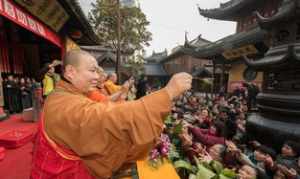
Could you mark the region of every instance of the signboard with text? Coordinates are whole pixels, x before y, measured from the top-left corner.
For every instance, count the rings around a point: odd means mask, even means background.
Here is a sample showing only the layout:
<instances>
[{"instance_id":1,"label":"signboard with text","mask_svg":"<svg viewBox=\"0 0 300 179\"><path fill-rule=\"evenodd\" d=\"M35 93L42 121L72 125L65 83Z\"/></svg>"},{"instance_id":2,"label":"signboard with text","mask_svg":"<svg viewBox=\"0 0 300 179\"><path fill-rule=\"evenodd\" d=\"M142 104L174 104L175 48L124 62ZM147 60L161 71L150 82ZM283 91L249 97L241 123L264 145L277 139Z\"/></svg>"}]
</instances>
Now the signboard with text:
<instances>
[{"instance_id":1,"label":"signboard with text","mask_svg":"<svg viewBox=\"0 0 300 179\"><path fill-rule=\"evenodd\" d=\"M16 5L10 0L0 0L0 15L1 15L7 18L26 29L48 40L53 43L59 47L61 47L62 43L60 37L55 33L48 28L37 20L36 18L30 15L24 11Z\"/></svg>"},{"instance_id":2,"label":"signboard with text","mask_svg":"<svg viewBox=\"0 0 300 179\"><path fill-rule=\"evenodd\" d=\"M258 52L258 51L254 45L247 45L236 49L225 50L222 54L226 59L235 59L243 56L244 54L245 56L250 55L257 54Z\"/></svg>"},{"instance_id":3,"label":"signboard with text","mask_svg":"<svg viewBox=\"0 0 300 179\"><path fill-rule=\"evenodd\" d=\"M50 27L55 31L58 32L66 22L69 18L69 16L61 5L55 0L50 0L52 1L46 0L15 0L15 1L26 9L40 20L46 24Z\"/></svg>"}]
</instances>

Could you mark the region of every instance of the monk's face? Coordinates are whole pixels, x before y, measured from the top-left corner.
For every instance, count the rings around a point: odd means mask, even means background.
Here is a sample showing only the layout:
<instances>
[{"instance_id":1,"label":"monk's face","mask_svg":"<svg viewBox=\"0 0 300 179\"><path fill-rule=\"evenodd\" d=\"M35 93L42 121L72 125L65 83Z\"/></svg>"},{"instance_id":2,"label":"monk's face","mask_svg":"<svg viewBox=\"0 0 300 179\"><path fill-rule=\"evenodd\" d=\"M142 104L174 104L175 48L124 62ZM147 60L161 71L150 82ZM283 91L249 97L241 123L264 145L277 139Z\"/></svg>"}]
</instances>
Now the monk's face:
<instances>
[{"instance_id":1,"label":"monk's face","mask_svg":"<svg viewBox=\"0 0 300 179\"><path fill-rule=\"evenodd\" d=\"M110 80L114 83L118 82L117 81L117 75L115 73L111 75Z\"/></svg>"},{"instance_id":2,"label":"monk's face","mask_svg":"<svg viewBox=\"0 0 300 179\"><path fill-rule=\"evenodd\" d=\"M107 74L106 73L102 73L99 78L99 83L104 83L107 77Z\"/></svg>"},{"instance_id":3,"label":"monk's face","mask_svg":"<svg viewBox=\"0 0 300 179\"><path fill-rule=\"evenodd\" d=\"M80 59L79 64L73 67L70 67L70 72L69 74L70 80L74 86L82 92L84 93L88 93L88 92L96 87L99 79L99 75L97 71L98 66L96 61L94 57L90 56L84 56L80 58L85 58L81 60Z\"/></svg>"}]
</instances>

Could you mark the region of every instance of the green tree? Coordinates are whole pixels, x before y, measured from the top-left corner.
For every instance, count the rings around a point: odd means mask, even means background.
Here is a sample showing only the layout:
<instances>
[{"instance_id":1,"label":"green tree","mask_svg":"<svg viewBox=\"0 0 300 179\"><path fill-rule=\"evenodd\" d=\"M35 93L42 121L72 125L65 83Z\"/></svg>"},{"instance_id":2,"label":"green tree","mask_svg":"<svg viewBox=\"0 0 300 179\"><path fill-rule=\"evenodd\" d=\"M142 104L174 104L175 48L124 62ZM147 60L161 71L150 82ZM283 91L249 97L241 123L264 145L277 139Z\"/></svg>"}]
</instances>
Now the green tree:
<instances>
[{"instance_id":1,"label":"green tree","mask_svg":"<svg viewBox=\"0 0 300 179\"><path fill-rule=\"evenodd\" d=\"M137 51L130 57L129 57L126 63L125 65L124 63L124 67L126 67L134 77L138 78L138 76L139 76L143 73L144 69L144 63L145 65L144 56L145 56L144 51Z\"/></svg>"},{"instance_id":2,"label":"green tree","mask_svg":"<svg viewBox=\"0 0 300 179\"><path fill-rule=\"evenodd\" d=\"M146 16L139 7L120 7L120 11L121 17L120 21L121 23L121 37L120 41L121 45L121 50L126 51L130 50L134 51L138 50L142 50L144 46L149 46L149 41L152 40L152 34L147 30L147 26L151 23L147 20ZM117 49L117 11L118 9L116 0L96 0L96 2L92 4L92 8L89 14L89 19L97 34L103 42L105 44L109 44L112 48Z\"/></svg>"}]
</instances>

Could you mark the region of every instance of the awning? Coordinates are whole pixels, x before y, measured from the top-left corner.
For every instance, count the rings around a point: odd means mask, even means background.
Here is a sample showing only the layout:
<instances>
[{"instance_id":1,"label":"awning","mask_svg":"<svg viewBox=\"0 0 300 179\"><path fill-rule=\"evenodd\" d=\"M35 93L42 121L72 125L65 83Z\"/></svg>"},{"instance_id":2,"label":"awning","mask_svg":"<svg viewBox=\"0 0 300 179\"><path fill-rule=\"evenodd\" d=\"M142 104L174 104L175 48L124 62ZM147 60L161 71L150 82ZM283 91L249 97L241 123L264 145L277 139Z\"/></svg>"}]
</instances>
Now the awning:
<instances>
[{"instance_id":1,"label":"awning","mask_svg":"<svg viewBox=\"0 0 300 179\"><path fill-rule=\"evenodd\" d=\"M242 32L232 35L230 35L217 41L196 49L196 57L201 58L208 58L218 55L216 54L221 54L227 50L232 50L237 49L241 47L246 46L250 44L254 44L260 42L262 42L266 37L267 33L268 32L259 28L255 28L251 30L250 31Z\"/></svg>"},{"instance_id":2,"label":"awning","mask_svg":"<svg viewBox=\"0 0 300 179\"><path fill-rule=\"evenodd\" d=\"M9 19L15 23L30 31L39 36L45 39L46 39L59 47L63 46L61 38L55 33L47 27L41 23L34 17L30 15L17 6L15 3L10 0L0 0L0 15L1 15Z\"/></svg>"}]
</instances>

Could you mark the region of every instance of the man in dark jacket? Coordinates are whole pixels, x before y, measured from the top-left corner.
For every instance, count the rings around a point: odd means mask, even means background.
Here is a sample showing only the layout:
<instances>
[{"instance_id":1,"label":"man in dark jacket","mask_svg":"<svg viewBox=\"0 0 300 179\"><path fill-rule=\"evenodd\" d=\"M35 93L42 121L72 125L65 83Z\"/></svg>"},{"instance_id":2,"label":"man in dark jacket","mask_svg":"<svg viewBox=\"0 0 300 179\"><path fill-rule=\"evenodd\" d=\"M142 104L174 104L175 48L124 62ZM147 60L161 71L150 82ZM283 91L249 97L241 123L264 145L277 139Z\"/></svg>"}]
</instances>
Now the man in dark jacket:
<instances>
[{"instance_id":1,"label":"man in dark jacket","mask_svg":"<svg viewBox=\"0 0 300 179\"><path fill-rule=\"evenodd\" d=\"M141 76L141 78L138 82L137 87L137 93L136 98L138 99L146 95L147 87L147 82L148 84L147 77L145 76Z\"/></svg>"}]
</instances>

